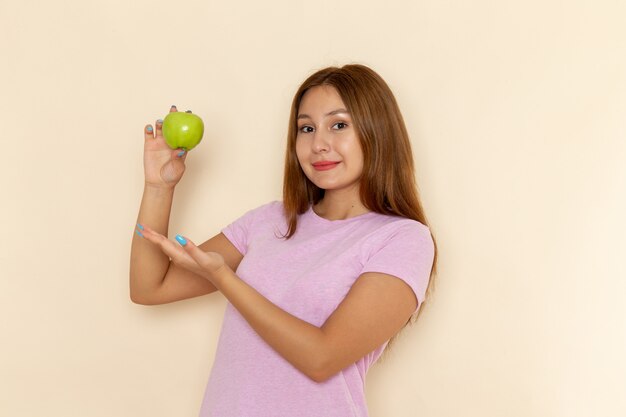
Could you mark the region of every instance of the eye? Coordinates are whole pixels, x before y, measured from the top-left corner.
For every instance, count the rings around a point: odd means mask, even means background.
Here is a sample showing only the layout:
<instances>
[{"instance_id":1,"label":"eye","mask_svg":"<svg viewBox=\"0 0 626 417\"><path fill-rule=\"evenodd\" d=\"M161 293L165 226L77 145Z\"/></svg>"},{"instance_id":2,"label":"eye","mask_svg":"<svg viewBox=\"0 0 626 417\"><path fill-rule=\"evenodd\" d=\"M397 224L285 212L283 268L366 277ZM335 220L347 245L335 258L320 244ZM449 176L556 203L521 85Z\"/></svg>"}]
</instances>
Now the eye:
<instances>
[{"instance_id":1,"label":"eye","mask_svg":"<svg viewBox=\"0 0 626 417\"><path fill-rule=\"evenodd\" d=\"M311 133L313 129L311 126L305 125L297 129L300 131L298 132L307 133ZM311 130L306 130L309 129Z\"/></svg>"},{"instance_id":2,"label":"eye","mask_svg":"<svg viewBox=\"0 0 626 417\"><path fill-rule=\"evenodd\" d=\"M347 124L343 122L338 122L334 124L333 127L337 127L336 131L337 130L340 130L345 128L346 126L347 128Z\"/></svg>"}]
</instances>

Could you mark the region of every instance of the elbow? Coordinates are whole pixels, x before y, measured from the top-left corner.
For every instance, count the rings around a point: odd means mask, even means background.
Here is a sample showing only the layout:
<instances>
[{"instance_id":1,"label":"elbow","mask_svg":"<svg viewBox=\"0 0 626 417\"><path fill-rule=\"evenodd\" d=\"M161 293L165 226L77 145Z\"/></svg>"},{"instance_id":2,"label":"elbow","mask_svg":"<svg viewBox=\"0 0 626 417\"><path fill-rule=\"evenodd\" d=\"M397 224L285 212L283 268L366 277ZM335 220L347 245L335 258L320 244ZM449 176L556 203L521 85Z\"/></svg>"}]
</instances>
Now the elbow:
<instances>
[{"instance_id":1,"label":"elbow","mask_svg":"<svg viewBox=\"0 0 626 417\"><path fill-rule=\"evenodd\" d=\"M307 375L310 379L317 383L321 383L320 384L325 382L329 379L331 375L329 373L321 371L318 371L314 372L309 372Z\"/></svg>"},{"instance_id":2,"label":"elbow","mask_svg":"<svg viewBox=\"0 0 626 417\"><path fill-rule=\"evenodd\" d=\"M157 293L156 289L148 288L141 285L141 281L134 275L131 274L130 278L129 287L129 297L132 303L140 305L153 305L157 304L155 295Z\"/></svg>"},{"instance_id":3,"label":"elbow","mask_svg":"<svg viewBox=\"0 0 626 417\"><path fill-rule=\"evenodd\" d=\"M325 382L333 377L338 373L339 373L339 370L322 369L313 372L309 372L308 377L315 382L320 384Z\"/></svg>"},{"instance_id":4,"label":"elbow","mask_svg":"<svg viewBox=\"0 0 626 417\"><path fill-rule=\"evenodd\" d=\"M148 305L146 301L140 297L138 295L131 292L130 295L130 299L134 304L141 305Z\"/></svg>"},{"instance_id":5,"label":"elbow","mask_svg":"<svg viewBox=\"0 0 626 417\"><path fill-rule=\"evenodd\" d=\"M134 292L132 288L131 288L129 296L130 296L130 300L135 304L140 305L155 305L156 303L144 294L142 294L139 292L135 290Z\"/></svg>"},{"instance_id":6,"label":"elbow","mask_svg":"<svg viewBox=\"0 0 626 417\"><path fill-rule=\"evenodd\" d=\"M130 299L134 304L147 306L151 306L160 304L160 303L154 300L149 298L131 294Z\"/></svg>"},{"instance_id":7,"label":"elbow","mask_svg":"<svg viewBox=\"0 0 626 417\"><path fill-rule=\"evenodd\" d=\"M317 340L317 343L311 343L311 350L308 351L308 360L301 370L308 378L317 383L324 383L334 377L344 369L349 363L350 359L346 358L342 358L342 349L329 341L323 333L322 339Z\"/></svg>"},{"instance_id":8,"label":"elbow","mask_svg":"<svg viewBox=\"0 0 626 417\"><path fill-rule=\"evenodd\" d=\"M130 297L130 299L133 304L140 305L147 305L147 304L141 301L136 298Z\"/></svg>"},{"instance_id":9,"label":"elbow","mask_svg":"<svg viewBox=\"0 0 626 417\"><path fill-rule=\"evenodd\" d=\"M341 370L336 368L331 361L327 360L319 360L312 366L307 370L306 375L312 380L317 383L324 383L339 372Z\"/></svg>"}]
</instances>

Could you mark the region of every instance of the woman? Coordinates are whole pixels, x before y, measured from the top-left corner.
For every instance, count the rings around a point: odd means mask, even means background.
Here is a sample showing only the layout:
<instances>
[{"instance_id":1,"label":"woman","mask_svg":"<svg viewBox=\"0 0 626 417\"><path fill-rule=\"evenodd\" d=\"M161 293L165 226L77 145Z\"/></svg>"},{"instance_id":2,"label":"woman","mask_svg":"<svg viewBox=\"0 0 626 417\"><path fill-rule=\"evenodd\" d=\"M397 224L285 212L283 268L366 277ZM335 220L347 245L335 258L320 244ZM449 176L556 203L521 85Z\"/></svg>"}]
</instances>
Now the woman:
<instances>
[{"instance_id":1,"label":"woman","mask_svg":"<svg viewBox=\"0 0 626 417\"><path fill-rule=\"evenodd\" d=\"M297 91L291 107L286 157L283 202L272 202L248 212L200 246L177 234L178 245L166 237L174 187L183 175L186 153L169 149L162 138L161 121L157 121L155 134L150 126L145 127L145 187L131 253L130 286L131 299L138 304L161 304L219 291L229 300L215 358L201 410L201 416L368 416L363 383L368 368L378 359L390 340L419 312L436 266L436 247L417 195L411 149L404 123L392 92L378 74L363 65L325 68L310 76Z\"/></svg>"}]
</instances>

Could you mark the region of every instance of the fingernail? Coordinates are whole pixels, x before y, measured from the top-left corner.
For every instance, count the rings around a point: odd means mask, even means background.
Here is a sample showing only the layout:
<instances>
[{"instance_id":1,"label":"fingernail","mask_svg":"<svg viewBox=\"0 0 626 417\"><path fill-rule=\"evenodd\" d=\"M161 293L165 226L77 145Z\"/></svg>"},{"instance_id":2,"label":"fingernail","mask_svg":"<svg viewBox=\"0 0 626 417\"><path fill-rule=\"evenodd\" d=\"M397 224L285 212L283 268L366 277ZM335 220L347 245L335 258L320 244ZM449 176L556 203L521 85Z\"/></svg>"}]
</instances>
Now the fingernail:
<instances>
[{"instance_id":1,"label":"fingernail","mask_svg":"<svg viewBox=\"0 0 626 417\"><path fill-rule=\"evenodd\" d=\"M187 243L186 239L180 235L177 234L175 238L182 246L185 246Z\"/></svg>"},{"instance_id":2,"label":"fingernail","mask_svg":"<svg viewBox=\"0 0 626 417\"><path fill-rule=\"evenodd\" d=\"M153 130L152 126L148 126L147 129L148 132L152 132Z\"/></svg>"},{"instance_id":3,"label":"fingernail","mask_svg":"<svg viewBox=\"0 0 626 417\"><path fill-rule=\"evenodd\" d=\"M173 105L170 107L176 109L176 105Z\"/></svg>"},{"instance_id":4,"label":"fingernail","mask_svg":"<svg viewBox=\"0 0 626 417\"><path fill-rule=\"evenodd\" d=\"M157 122L157 123L161 123L164 121L162 119L158 119Z\"/></svg>"},{"instance_id":5,"label":"fingernail","mask_svg":"<svg viewBox=\"0 0 626 417\"><path fill-rule=\"evenodd\" d=\"M136 235L138 235L143 238L144 237L142 233L137 230L134 231L138 234Z\"/></svg>"},{"instance_id":6,"label":"fingernail","mask_svg":"<svg viewBox=\"0 0 626 417\"><path fill-rule=\"evenodd\" d=\"M137 223L137 227L141 230L144 230L144 228L141 224Z\"/></svg>"},{"instance_id":7,"label":"fingernail","mask_svg":"<svg viewBox=\"0 0 626 417\"><path fill-rule=\"evenodd\" d=\"M183 150L177 154L178 157L182 157L184 155L185 151L186 150Z\"/></svg>"}]
</instances>

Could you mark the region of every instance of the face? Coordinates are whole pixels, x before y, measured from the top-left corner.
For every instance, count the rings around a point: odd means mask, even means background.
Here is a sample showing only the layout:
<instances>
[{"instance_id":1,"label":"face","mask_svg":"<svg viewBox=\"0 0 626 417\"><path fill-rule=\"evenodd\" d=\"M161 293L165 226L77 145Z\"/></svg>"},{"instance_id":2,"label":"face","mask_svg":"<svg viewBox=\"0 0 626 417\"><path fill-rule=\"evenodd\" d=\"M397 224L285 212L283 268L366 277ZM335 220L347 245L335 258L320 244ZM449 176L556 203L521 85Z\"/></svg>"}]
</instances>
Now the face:
<instances>
[{"instance_id":1,"label":"face","mask_svg":"<svg viewBox=\"0 0 626 417\"><path fill-rule=\"evenodd\" d=\"M350 114L335 88L330 86L318 86L310 89L305 93L301 101L297 117L298 132L296 140L296 153L301 167L308 178L317 186L327 191L332 190L353 190L358 193L358 185L363 169L363 152Z\"/></svg>"}]
</instances>

